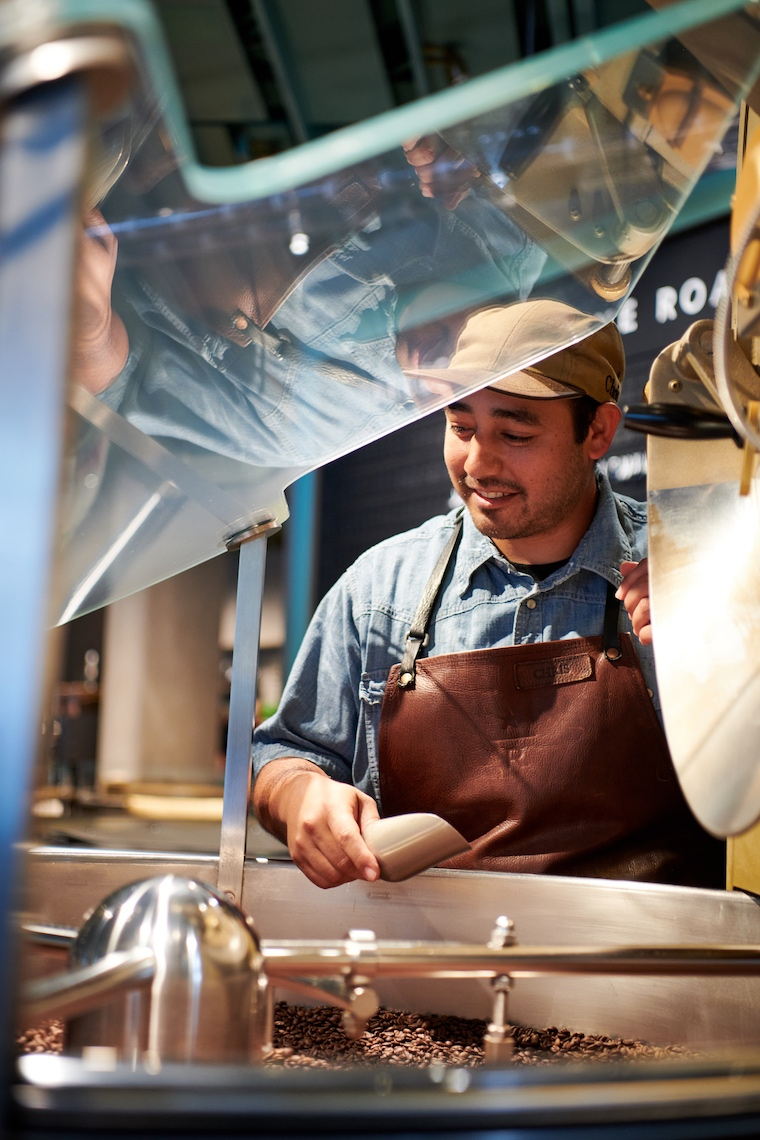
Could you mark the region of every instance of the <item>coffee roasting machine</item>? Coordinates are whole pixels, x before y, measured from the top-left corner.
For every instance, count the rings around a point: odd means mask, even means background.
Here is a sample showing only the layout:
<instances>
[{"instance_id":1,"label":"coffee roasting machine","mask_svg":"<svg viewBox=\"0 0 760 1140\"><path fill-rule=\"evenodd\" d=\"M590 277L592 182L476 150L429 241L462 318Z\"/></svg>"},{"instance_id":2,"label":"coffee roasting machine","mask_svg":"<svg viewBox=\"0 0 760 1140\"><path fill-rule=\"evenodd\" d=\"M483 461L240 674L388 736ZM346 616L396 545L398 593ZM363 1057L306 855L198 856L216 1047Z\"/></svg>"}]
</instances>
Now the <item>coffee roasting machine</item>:
<instances>
[{"instance_id":1,"label":"coffee roasting machine","mask_svg":"<svg viewBox=\"0 0 760 1140\"><path fill-rule=\"evenodd\" d=\"M724 295L714 322L700 322L654 362L647 403L629 409L628 425L648 433L653 626L665 727L683 790L699 820L718 836L739 836L760 818L756 633L759 605L756 451L760 449L758 319L759 136L752 133L760 58L760 9L745 0L683 0L291 150L226 170L197 163L161 34L147 0L0 0L0 321L3 638L0 730L3 852L0 1022L6 1055L1 1112L8 1135L495 1133L573 1129L681 1136L754 1135L760 1123L760 879L735 877L736 890L714 891L581 879L427 870L449 853L441 830L387 832L383 879L320 893L288 862L245 850L266 540L288 520L284 490L301 475L443 406L468 386L433 387L400 366L403 337L478 305L512 304L545 291L579 313L563 344L616 317L720 145L728 125L740 114L740 166ZM40 845L29 814L56 670L54 628L230 550L240 556L220 849L218 855ZM346 1034L357 1038L379 1006L485 1018L485 1067L299 1072L268 1066L273 995L336 1006ZM511 1067L513 1022L684 1045L683 1057L624 1066ZM401 147L418 135L435 134L469 184L456 210L422 196ZM16 1029L54 1015L67 1021L65 1054L13 1056ZM511 365L511 372L563 345L549 342ZM107 353L123 348L115 373Z\"/></svg>"}]
</instances>

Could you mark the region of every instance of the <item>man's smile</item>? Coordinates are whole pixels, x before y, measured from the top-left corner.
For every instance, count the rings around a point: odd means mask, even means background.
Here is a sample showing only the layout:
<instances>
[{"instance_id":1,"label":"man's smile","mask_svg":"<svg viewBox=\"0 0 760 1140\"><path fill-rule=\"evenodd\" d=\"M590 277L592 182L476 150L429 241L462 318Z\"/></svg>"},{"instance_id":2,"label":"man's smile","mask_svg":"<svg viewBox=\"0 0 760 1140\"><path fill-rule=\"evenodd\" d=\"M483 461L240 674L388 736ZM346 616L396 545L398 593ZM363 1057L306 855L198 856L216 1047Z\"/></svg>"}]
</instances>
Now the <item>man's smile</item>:
<instances>
[{"instance_id":1,"label":"man's smile","mask_svg":"<svg viewBox=\"0 0 760 1140\"><path fill-rule=\"evenodd\" d=\"M480 506L484 508L501 505L506 500L524 494L523 488L519 487L502 488L487 486L474 486L465 479L459 481L464 495L470 501L471 505Z\"/></svg>"}]
</instances>

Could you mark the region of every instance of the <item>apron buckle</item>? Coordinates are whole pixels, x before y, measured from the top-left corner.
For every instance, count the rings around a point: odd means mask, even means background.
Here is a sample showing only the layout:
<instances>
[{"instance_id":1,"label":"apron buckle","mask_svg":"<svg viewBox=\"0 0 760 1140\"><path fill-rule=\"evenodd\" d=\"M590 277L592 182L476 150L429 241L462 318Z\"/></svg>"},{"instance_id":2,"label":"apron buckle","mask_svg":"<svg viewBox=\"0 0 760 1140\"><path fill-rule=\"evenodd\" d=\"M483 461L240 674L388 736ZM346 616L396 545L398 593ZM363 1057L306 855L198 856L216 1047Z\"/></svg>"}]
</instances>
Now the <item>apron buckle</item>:
<instances>
[{"instance_id":1,"label":"apron buckle","mask_svg":"<svg viewBox=\"0 0 760 1140\"><path fill-rule=\"evenodd\" d=\"M414 685L416 669L416 662L420 649L429 642L427 633L417 633L410 631L407 635L405 649L401 664L397 687L404 689L412 688Z\"/></svg>"}]
</instances>

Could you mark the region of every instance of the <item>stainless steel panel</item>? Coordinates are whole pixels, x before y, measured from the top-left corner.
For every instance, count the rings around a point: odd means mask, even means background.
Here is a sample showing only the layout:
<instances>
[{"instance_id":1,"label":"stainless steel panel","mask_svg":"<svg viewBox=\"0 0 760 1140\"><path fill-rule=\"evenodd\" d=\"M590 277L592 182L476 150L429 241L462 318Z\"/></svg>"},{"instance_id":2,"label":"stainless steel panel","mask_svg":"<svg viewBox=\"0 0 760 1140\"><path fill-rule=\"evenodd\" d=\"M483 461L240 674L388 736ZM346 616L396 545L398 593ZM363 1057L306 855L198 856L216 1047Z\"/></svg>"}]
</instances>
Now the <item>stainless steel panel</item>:
<instances>
[{"instance_id":1,"label":"stainless steel panel","mask_svg":"<svg viewBox=\"0 0 760 1140\"><path fill-rule=\"evenodd\" d=\"M718 835L737 834L754 824L760 810L760 659L756 650L760 639L760 499L756 480L747 496L740 496L738 482L649 491L649 509L654 589L651 600L657 667L666 731L682 788L697 818Z\"/></svg>"},{"instance_id":2,"label":"stainless steel panel","mask_svg":"<svg viewBox=\"0 0 760 1140\"><path fill-rule=\"evenodd\" d=\"M742 453L731 440L697 441L651 436L648 441L648 479L650 594L656 666L665 730L679 781L692 811L704 826L719 836L738 834L750 827L760 815L760 679L757 647L760 642L760 495L757 479L751 481L748 495L740 495ZM685 356L710 370L712 336L709 322L697 322L678 344L662 352L653 366L649 384L649 400L698 408L712 405L709 393L684 364Z\"/></svg>"},{"instance_id":3,"label":"stainless steel panel","mask_svg":"<svg viewBox=\"0 0 760 1140\"><path fill-rule=\"evenodd\" d=\"M252 916L261 939L340 938L353 928L372 929L379 939L443 940L470 943L488 940L496 917L505 913L514 921L518 942L524 945L587 945L608 946L716 943L760 943L760 909L751 898L738 893L594 880L434 870L402 883L354 883L323 893L291 865L246 862L242 908ZM760 983L748 978L698 978L575 977L518 979L510 997L510 1017L527 1024L565 1026L585 1032L637 1037L656 1043L682 1042L693 1047L734 1044L760 1044ZM216 861L162 856L131 858L117 853L43 850L30 854L30 920L79 925L83 909L99 901L119 885L165 871L193 876L214 885ZM401 1008L489 1017L491 988L483 981L380 982L377 987L382 1003Z\"/></svg>"}]
</instances>

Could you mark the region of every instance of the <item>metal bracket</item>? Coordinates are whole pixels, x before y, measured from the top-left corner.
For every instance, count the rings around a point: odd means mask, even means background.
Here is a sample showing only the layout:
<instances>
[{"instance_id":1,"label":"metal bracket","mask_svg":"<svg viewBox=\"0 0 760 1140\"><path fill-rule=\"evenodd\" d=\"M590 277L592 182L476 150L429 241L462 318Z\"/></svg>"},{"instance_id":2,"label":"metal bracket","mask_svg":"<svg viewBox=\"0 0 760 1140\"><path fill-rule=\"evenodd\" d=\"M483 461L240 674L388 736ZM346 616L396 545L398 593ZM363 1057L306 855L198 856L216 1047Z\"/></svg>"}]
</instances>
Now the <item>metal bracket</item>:
<instances>
[{"instance_id":1,"label":"metal bracket","mask_svg":"<svg viewBox=\"0 0 760 1140\"><path fill-rule=\"evenodd\" d=\"M270 537L281 528L275 518L267 518L229 537L226 543L228 550L240 549L231 688L217 890L239 906L241 901L251 783L251 748L256 700L260 627L266 553L266 543L253 540Z\"/></svg>"}]
</instances>

